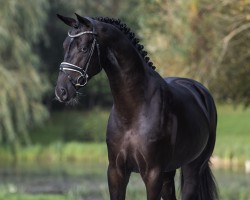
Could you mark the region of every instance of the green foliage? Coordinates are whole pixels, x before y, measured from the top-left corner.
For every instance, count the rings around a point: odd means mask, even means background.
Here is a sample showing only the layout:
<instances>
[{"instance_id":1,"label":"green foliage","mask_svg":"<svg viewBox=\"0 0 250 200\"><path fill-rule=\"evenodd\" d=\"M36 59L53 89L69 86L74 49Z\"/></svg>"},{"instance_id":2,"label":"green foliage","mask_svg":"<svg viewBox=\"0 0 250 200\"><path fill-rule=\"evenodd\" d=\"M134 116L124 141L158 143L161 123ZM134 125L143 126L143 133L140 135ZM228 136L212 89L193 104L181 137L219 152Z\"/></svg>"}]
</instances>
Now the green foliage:
<instances>
[{"instance_id":1,"label":"green foliage","mask_svg":"<svg viewBox=\"0 0 250 200\"><path fill-rule=\"evenodd\" d=\"M33 143L46 144L54 142L59 140L63 142L76 141L80 141L78 142L84 141L101 142L105 141L106 135L106 130L107 122L109 114L109 111L103 110L97 107L89 111L84 112L74 111L54 112L51 117L51 119L47 122L45 126L41 126L33 130L31 134L31 139Z\"/></svg>"},{"instance_id":2,"label":"green foliage","mask_svg":"<svg viewBox=\"0 0 250 200\"><path fill-rule=\"evenodd\" d=\"M250 28L250 0L244 0L238 1L234 0L227 3L221 9L223 19L222 23L226 25L224 29L225 34L222 43L222 50L219 59L220 63L220 67L218 70L218 75L215 80L220 83L220 87L214 85L216 93L220 93L224 95L219 97L222 99L228 98L236 103L242 102L248 106L250 103L250 75L250 63L249 65L250 55L249 47L250 41L250 36L249 32Z\"/></svg>"},{"instance_id":3,"label":"green foliage","mask_svg":"<svg viewBox=\"0 0 250 200\"><path fill-rule=\"evenodd\" d=\"M46 13L47 5L45 0L37 1L28 0L24 1L10 0L12 1L0 1L0 8L0 83L1 87L0 94L0 142L9 144L13 147L17 147L19 143L26 144L30 142L27 132L28 128L41 122L48 114L41 102L42 96L44 92L48 87L44 78L37 70L40 65L39 57L34 53L34 45L40 40L43 33L43 26L42 26L46 19Z\"/></svg>"},{"instance_id":4,"label":"green foliage","mask_svg":"<svg viewBox=\"0 0 250 200\"><path fill-rule=\"evenodd\" d=\"M99 109L95 109L90 111L83 116L76 116L72 122L73 125L70 127L68 126L65 130L64 136L66 141L74 140L83 141L105 141L106 135L107 118L108 116L107 112L103 112Z\"/></svg>"},{"instance_id":5,"label":"green foliage","mask_svg":"<svg viewBox=\"0 0 250 200\"><path fill-rule=\"evenodd\" d=\"M138 5L137 14L143 11L143 15L138 15L137 19L140 23L140 29L139 31L150 51L157 67L162 74L170 76L185 76L192 77L200 81L210 88L216 98L225 101L232 101L236 103L243 103L247 105L250 103L249 84L250 65L249 64L249 40L250 36L249 32L250 26L249 20L250 0L244 0L221 1L211 0L193 0L189 1L181 0L168 0L170 1L160 0L155 1L147 0L141 0Z\"/></svg>"}]
</instances>

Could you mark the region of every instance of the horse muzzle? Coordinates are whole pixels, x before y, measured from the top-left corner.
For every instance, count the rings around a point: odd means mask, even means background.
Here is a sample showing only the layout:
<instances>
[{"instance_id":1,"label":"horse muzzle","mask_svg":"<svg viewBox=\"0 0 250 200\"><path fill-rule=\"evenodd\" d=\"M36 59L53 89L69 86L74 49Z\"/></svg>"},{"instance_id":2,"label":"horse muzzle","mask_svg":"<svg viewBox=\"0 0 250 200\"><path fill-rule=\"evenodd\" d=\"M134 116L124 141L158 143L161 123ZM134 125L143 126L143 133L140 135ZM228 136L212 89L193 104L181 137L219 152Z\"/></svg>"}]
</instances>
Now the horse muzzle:
<instances>
[{"instance_id":1,"label":"horse muzzle","mask_svg":"<svg viewBox=\"0 0 250 200\"><path fill-rule=\"evenodd\" d=\"M55 94L56 98L59 102L66 103L70 102L71 100L75 98L77 94L76 93L76 89L72 86L74 85L68 84L64 86L60 85L57 85L55 89Z\"/></svg>"}]
</instances>

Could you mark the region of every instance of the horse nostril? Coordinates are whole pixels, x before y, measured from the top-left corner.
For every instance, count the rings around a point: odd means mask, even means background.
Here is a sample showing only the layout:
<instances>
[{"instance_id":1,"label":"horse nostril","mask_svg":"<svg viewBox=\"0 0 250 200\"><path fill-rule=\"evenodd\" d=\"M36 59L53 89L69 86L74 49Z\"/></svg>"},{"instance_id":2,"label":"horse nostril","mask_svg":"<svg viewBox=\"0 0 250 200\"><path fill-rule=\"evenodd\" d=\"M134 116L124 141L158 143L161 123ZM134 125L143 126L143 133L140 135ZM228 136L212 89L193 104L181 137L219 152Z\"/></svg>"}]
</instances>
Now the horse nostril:
<instances>
[{"instance_id":1,"label":"horse nostril","mask_svg":"<svg viewBox=\"0 0 250 200\"><path fill-rule=\"evenodd\" d=\"M61 92L62 100L66 100L67 98L67 93L65 89L64 88L60 88Z\"/></svg>"},{"instance_id":2,"label":"horse nostril","mask_svg":"<svg viewBox=\"0 0 250 200\"><path fill-rule=\"evenodd\" d=\"M61 95L65 95L66 94L66 90L63 88L59 89L61 90Z\"/></svg>"}]
</instances>

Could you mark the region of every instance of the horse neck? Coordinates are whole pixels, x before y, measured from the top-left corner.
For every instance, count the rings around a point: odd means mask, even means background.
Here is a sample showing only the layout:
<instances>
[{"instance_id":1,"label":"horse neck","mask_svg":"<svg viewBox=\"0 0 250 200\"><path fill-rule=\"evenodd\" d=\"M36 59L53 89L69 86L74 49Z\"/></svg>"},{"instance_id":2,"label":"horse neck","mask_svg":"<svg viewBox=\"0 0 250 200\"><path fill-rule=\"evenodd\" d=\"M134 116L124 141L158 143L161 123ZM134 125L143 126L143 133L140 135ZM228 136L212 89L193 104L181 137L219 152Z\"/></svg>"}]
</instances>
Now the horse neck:
<instances>
[{"instance_id":1,"label":"horse neck","mask_svg":"<svg viewBox=\"0 0 250 200\"><path fill-rule=\"evenodd\" d=\"M148 70L151 70L144 61L136 49L126 37L122 38L114 42L109 41L111 45L108 45L107 52L107 63L103 66L106 73L108 77L113 98L115 111L124 118L128 118L132 119L137 112L145 101L145 97L148 90L147 90L149 82Z\"/></svg>"}]
</instances>

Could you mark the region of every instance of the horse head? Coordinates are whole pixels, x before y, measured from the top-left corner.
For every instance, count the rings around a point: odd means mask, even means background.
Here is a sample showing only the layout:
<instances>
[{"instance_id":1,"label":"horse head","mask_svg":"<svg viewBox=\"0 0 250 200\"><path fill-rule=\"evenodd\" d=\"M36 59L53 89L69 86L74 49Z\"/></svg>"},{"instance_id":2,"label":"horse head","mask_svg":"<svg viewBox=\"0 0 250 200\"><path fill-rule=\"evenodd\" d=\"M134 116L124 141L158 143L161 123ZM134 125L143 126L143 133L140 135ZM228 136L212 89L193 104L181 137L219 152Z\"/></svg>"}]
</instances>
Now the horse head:
<instances>
[{"instance_id":1,"label":"horse head","mask_svg":"<svg viewBox=\"0 0 250 200\"><path fill-rule=\"evenodd\" d=\"M64 59L59 68L60 70L55 91L56 98L61 102L65 102L69 103L73 101L77 96L77 90L86 85L89 80L96 74L100 72L102 69L100 61L100 51L99 44L97 40L98 35L95 29L95 21L90 18L86 17L82 17L76 14L78 20L68 17L58 15L58 18L62 20L65 24L71 27L65 40L63 44L64 54Z\"/></svg>"}]
</instances>

